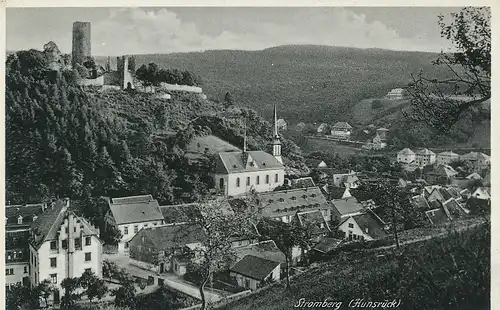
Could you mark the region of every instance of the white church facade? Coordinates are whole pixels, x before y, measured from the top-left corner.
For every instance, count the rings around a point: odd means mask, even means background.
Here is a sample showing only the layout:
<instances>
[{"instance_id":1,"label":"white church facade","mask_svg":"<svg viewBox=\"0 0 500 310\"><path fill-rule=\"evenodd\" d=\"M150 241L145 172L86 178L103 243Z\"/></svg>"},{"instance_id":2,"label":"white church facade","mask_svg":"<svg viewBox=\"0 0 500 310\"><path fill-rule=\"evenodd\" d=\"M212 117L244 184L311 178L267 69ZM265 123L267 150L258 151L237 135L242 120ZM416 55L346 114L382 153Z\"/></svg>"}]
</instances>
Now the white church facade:
<instances>
[{"instance_id":1,"label":"white church facade","mask_svg":"<svg viewBox=\"0 0 500 310\"><path fill-rule=\"evenodd\" d=\"M226 196L234 196L243 195L253 191L258 192L265 192L272 191L277 187L284 185L285 171L281 154L281 142L278 132L276 106L274 108L274 131L272 145L272 155L263 151L246 151L246 142L242 152L222 152L218 154L217 159L215 172L213 176L216 189Z\"/></svg>"}]
</instances>

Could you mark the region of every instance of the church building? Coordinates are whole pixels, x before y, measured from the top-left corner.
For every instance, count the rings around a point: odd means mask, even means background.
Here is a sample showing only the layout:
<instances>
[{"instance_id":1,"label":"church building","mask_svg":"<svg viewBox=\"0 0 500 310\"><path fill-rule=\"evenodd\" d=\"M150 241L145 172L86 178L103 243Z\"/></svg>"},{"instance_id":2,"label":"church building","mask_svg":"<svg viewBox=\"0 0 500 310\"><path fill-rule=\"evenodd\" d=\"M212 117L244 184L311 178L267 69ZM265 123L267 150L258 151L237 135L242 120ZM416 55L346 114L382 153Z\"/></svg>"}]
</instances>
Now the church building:
<instances>
[{"instance_id":1,"label":"church building","mask_svg":"<svg viewBox=\"0 0 500 310\"><path fill-rule=\"evenodd\" d=\"M243 195L253 191L258 192L265 192L272 191L277 187L283 185L284 181L285 171L281 154L281 144L280 137L278 133L276 105L274 108L274 131L272 143L272 155L263 151L247 151L246 146L246 136L244 148L242 152L222 152L218 154L214 176L214 181L217 189L227 196L234 196Z\"/></svg>"}]
</instances>

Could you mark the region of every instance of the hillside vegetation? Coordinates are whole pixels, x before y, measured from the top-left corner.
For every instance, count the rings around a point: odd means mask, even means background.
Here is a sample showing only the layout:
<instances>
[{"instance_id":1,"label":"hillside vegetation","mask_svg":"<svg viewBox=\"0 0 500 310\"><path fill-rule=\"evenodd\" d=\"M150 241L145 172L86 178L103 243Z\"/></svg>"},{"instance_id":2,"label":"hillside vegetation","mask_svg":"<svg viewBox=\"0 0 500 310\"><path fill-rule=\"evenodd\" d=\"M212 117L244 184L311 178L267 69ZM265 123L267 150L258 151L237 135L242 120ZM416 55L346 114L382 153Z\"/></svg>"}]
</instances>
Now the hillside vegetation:
<instances>
[{"instance_id":1,"label":"hillside vegetation","mask_svg":"<svg viewBox=\"0 0 500 310\"><path fill-rule=\"evenodd\" d=\"M271 48L259 51L217 50L200 52L153 55L136 55L137 66L154 62L161 67L192 71L203 78L204 83L203 88L209 97L222 100L228 90L232 95L237 105L254 109L271 120L273 103L278 104L280 116L292 122L332 122L352 119L351 107L362 99L382 96L393 88L403 86L409 82L411 73L423 70L437 76L443 76L445 72L430 63L438 56L430 53L393 51L377 49L366 49L305 45L290 45Z\"/></svg>"},{"instance_id":2,"label":"hillside vegetation","mask_svg":"<svg viewBox=\"0 0 500 310\"><path fill-rule=\"evenodd\" d=\"M302 297L309 301L343 301L343 309L353 299L362 298L366 301L402 300L399 309L454 309L488 309L489 304L490 262L490 224L485 224L468 231L451 234L444 238L438 238L405 246L400 254L394 254L391 249L384 252L363 251L348 253L341 253L330 261L323 263L318 267L299 275L292 280L292 291L285 290L284 285L277 285L231 303L221 309L241 310L250 309L282 310L291 309ZM378 258L377 254L385 254Z\"/></svg>"}]
</instances>

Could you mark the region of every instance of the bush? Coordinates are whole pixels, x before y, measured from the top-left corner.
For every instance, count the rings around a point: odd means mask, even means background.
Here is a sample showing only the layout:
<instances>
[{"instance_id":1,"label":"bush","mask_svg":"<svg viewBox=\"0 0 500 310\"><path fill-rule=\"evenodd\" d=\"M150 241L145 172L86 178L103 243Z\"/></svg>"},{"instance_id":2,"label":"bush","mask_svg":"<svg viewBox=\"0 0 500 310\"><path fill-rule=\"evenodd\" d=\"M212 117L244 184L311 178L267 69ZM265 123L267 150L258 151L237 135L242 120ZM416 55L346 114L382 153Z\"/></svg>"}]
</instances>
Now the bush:
<instances>
[{"instance_id":1,"label":"bush","mask_svg":"<svg viewBox=\"0 0 500 310\"><path fill-rule=\"evenodd\" d=\"M371 103L371 108L374 109L379 109L383 107L383 104L381 100L373 100Z\"/></svg>"}]
</instances>

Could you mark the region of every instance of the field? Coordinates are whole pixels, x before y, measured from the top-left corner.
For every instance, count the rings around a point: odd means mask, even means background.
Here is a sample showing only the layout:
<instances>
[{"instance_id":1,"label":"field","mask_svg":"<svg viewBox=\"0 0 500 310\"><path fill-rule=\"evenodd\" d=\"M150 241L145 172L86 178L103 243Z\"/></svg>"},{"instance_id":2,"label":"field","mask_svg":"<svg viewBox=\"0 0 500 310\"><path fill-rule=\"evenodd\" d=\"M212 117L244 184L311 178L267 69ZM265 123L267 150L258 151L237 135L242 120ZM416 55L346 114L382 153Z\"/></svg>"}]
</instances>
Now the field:
<instances>
[{"instance_id":1,"label":"field","mask_svg":"<svg viewBox=\"0 0 500 310\"><path fill-rule=\"evenodd\" d=\"M318 151L324 152L335 153L339 154L339 156L343 157L347 157L351 155L363 152L360 148L342 144L339 144L333 141L325 140L323 139L307 138L307 144L301 147L304 154L306 154Z\"/></svg>"},{"instance_id":2,"label":"field","mask_svg":"<svg viewBox=\"0 0 500 310\"><path fill-rule=\"evenodd\" d=\"M404 246L400 252L395 252L391 249L376 252L370 251L356 251L349 253L341 253L330 261L322 263L317 267L295 277L292 282L292 288L288 292L283 285L279 284L229 304L223 309L242 310L258 309L275 310L291 309L301 297L311 301L331 300L344 302L344 308L350 300L357 298L368 300L386 300L401 299L401 309L486 309L489 304L490 258L490 229L487 223L467 231L453 233L443 238L437 238Z\"/></svg>"}]
</instances>

